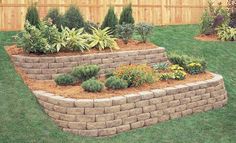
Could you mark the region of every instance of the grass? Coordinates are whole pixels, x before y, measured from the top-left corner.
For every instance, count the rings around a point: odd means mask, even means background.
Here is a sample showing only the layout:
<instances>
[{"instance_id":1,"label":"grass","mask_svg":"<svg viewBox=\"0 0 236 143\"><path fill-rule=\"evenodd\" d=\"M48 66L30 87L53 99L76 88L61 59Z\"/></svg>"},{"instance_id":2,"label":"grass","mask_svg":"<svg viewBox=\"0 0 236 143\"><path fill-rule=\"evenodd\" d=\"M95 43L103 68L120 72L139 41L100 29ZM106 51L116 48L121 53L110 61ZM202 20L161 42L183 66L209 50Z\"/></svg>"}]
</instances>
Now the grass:
<instances>
[{"instance_id":1,"label":"grass","mask_svg":"<svg viewBox=\"0 0 236 143\"><path fill-rule=\"evenodd\" d=\"M110 143L148 143L152 142L157 143L189 143L232 143L236 141L236 72L236 42L202 42L194 40L193 38L198 32L198 27L195 25L184 25L182 26L168 26L160 28L156 28L150 40L156 44L165 47L168 53L173 51L195 56L203 56L208 62L208 70L221 74L225 78L225 82L228 93L229 99L227 106L221 109L211 111L197 114L179 119L169 121L152 126L147 128L130 131L110 138L89 138L77 136L67 133L62 132L46 115L36 101L34 96L23 82L21 78L16 74L8 56L3 48L3 43L12 41L10 39L14 32L0 32L0 142L6 143L9 142L48 142L56 143L65 142L76 142L83 143L87 142Z\"/></svg>"}]
</instances>

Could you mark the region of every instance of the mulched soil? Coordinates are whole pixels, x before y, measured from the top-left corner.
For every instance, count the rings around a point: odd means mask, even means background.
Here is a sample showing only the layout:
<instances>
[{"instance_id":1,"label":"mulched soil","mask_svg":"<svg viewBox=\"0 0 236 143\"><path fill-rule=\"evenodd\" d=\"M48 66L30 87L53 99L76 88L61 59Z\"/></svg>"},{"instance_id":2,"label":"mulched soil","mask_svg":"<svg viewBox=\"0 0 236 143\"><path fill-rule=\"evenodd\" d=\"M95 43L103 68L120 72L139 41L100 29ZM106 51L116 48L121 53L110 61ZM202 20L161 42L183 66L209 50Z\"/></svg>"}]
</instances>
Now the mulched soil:
<instances>
[{"instance_id":1,"label":"mulched soil","mask_svg":"<svg viewBox=\"0 0 236 143\"><path fill-rule=\"evenodd\" d=\"M187 79L178 81L178 80L158 81L152 84L145 84L139 87L135 87L119 90L112 90L104 89L102 92L94 93L85 92L79 84L71 86L57 86L54 81L42 81L29 79L23 71L18 68L16 68L17 72L21 75L24 81L29 87L32 90L42 90L59 95L65 97L67 97L79 99L87 99L104 98L118 96L134 93L147 90L162 88L175 86L176 85L183 84L210 79L214 76L212 74L208 72L197 75L191 75L187 74L186 78ZM100 78L101 82L102 81L106 80L104 78Z\"/></svg>"},{"instance_id":2,"label":"mulched soil","mask_svg":"<svg viewBox=\"0 0 236 143\"><path fill-rule=\"evenodd\" d=\"M195 37L196 40L203 41L221 41L219 40L217 35L199 35Z\"/></svg>"},{"instance_id":3,"label":"mulched soil","mask_svg":"<svg viewBox=\"0 0 236 143\"><path fill-rule=\"evenodd\" d=\"M73 51L74 52L68 51L63 51L58 53L48 54L39 55L31 53L29 54L24 52L22 48L17 48L17 46L16 45L10 46L6 48L7 52L11 55L21 55L34 56L32 57L39 56L44 57L61 56L79 55L91 54L96 53L104 53L120 51L124 51L139 50L152 49L159 46L157 46L153 44L148 42L146 43L140 43L139 41L135 40L131 40L127 43L129 44L124 44L124 42L122 40L118 39L116 41L120 49L111 51L110 49L105 49L107 50L100 51L96 49L91 49L88 51L83 52Z\"/></svg>"}]
</instances>

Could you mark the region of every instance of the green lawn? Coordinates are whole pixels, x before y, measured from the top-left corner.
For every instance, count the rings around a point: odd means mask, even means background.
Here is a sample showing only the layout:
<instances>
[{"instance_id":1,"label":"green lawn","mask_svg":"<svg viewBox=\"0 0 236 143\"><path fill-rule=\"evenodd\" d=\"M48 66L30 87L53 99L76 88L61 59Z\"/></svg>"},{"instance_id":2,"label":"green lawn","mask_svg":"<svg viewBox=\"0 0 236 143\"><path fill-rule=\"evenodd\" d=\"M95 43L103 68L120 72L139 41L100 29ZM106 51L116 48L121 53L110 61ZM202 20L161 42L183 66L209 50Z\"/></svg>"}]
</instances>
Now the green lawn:
<instances>
[{"instance_id":1,"label":"green lawn","mask_svg":"<svg viewBox=\"0 0 236 143\"><path fill-rule=\"evenodd\" d=\"M195 115L158 124L147 128L135 130L109 138L88 138L76 136L71 134L62 132L46 115L36 101L34 96L16 73L11 63L9 58L3 48L3 43L9 43L10 39L14 32L0 32L0 142L22 143L27 142L50 142L55 143L64 142L76 142L83 143L88 142L111 143L151 143L149 142L158 143L191 143L231 143L236 142L236 42L202 42L194 40L193 38L198 32L198 27L195 25L186 25L182 26L169 26L160 28L156 28L151 39L152 42L166 48L167 52L174 51L190 55L199 56L203 56L208 62L209 70L223 75L229 96L229 101L226 107L217 110L196 114Z\"/></svg>"}]
</instances>

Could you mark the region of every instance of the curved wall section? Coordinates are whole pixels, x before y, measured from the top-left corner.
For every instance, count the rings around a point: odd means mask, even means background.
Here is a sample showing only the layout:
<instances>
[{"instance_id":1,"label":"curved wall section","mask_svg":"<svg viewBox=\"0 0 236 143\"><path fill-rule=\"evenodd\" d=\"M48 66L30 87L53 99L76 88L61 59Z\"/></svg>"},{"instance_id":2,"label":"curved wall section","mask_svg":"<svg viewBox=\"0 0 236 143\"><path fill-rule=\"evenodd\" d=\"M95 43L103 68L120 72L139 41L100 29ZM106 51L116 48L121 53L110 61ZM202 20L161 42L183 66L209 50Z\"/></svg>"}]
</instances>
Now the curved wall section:
<instances>
[{"instance_id":1,"label":"curved wall section","mask_svg":"<svg viewBox=\"0 0 236 143\"><path fill-rule=\"evenodd\" d=\"M131 94L118 96L116 97L100 99L78 99L66 98L42 91L34 91L34 93L47 114L55 121L55 123L65 131L84 136L108 136L135 129L159 123L168 120L178 118L195 113L202 112L223 107L227 102L227 93L225 89L222 76L214 74L214 78L209 80L170 87L162 89L158 89Z\"/></svg>"}]
</instances>

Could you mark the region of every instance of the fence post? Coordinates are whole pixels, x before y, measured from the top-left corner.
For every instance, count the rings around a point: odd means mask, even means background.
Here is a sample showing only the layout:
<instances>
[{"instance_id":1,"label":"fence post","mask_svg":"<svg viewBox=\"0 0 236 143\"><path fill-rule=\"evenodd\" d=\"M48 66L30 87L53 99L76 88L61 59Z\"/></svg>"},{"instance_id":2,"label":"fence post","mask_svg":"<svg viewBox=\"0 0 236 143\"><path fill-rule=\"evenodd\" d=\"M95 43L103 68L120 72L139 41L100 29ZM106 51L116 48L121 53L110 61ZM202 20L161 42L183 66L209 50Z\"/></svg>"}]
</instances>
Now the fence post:
<instances>
[{"instance_id":1,"label":"fence post","mask_svg":"<svg viewBox=\"0 0 236 143\"><path fill-rule=\"evenodd\" d=\"M165 0L161 0L161 25L164 25L164 10L165 6L164 8L165 5L164 4Z\"/></svg>"}]
</instances>

